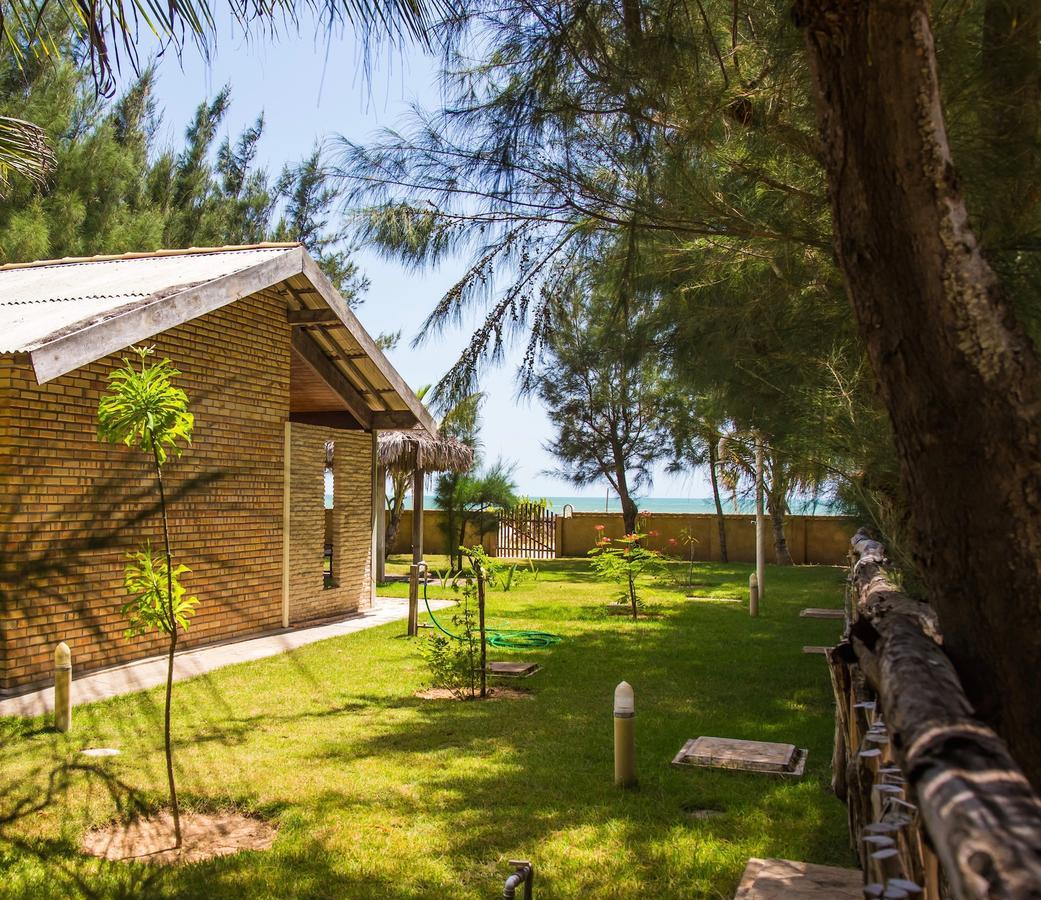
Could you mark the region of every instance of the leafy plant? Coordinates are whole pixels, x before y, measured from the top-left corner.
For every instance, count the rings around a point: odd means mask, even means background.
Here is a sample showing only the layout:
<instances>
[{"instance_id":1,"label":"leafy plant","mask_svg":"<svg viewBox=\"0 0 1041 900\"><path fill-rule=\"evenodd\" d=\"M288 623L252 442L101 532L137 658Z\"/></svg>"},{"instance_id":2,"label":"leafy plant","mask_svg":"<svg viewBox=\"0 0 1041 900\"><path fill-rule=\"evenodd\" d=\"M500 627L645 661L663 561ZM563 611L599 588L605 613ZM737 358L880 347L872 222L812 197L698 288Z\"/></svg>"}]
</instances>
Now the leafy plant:
<instances>
[{"instance_id":1,"label":"leafy plant","mask_svg":"<svg viewBox=\"0 0 1041 900\"><path fill-rule=\"evenodd\" d=\"M462 632L455 638L435 633L428 640L422 649L423 656L430 669L434 686L446 689L458 697L487 697L485 606L485 587L501 576L500 568L479 544L471 548L459 547L460 553L469 565L474 577L466 580L453 579L453 589L462 592L462 612L453 616L452 624ZM473 609L474 600L477 607L476 620Z\"/></svg>"},{"instance_id":2,"label":"leafy plant","mask_svg":"<svg viewBox=\"0 0 1041 900\"><path fill-rule=\"evenodd\" d=\"M519 580L518 570L519 564L511 563L499 577L499 584L504 592L509 592L512 588L515 582Z\"/></svg>"},{"instance_id":3,"label":"leafy plant","mask_svg":"<svg viewBox=\"0 0 1041 900\"><path fill-rule=\"evenodd\" d=\"M128 553L124 576L124 584L131 599L121 608L129 621L128 636L156 630L169 636L164 729L164 741L168 782L174 824L175 848L181 847L182 838L172 752L171 723L173 668L179 628L186 629L198 599L187 595L179 580L189 569L183 565L174 565L170 539L169 520L163 477L163 465L171 454L177 457L190 442L195 419L188 407L188 396L172 382L181 373L166 359L149 364L154 348L132 347L138 358L138 368L124 357L124 365L108 376L109 391L100 398L98 410L98 432L101 440L122 444L148 454L152 460L162 521L163 551L157 555L147 543L145 550Z\"/></svg>"},{"instance_id":4,"label":"leafy plant","mask_svg":"<svg viewBox=\"0 0 1041 900\"><path fill-rule=\"evenodd\" d=\"M423 644L421 650L424 660L430 671L432 686L447 690L460 699L477 697L478 671L480 656L480 633L472 601L476 596L476 587L467 586L463 591L461 611L453 615L451 621L458 634L458 638L452 638L435 631Z\"/></svg>"},{"instance_id":5,"label":"leafy plant","mask_svg":"<svg viewBox=\"0 0 1041 900\"><path fill-rule=\"evenodd\" d=\"M149 544L144 551L128 553L124 574L124 585L132 599L122 606L121 611L130 623L126 633L127 638L154 630L169 633L177 627L187 631L190 618L199 600L194 596L186 596L186 591L180 582L181 575L191 572L186 565L178 564L169 574L167 559L164 554L154 553Z\"/></svg>"},{"instance_id":6,"label":"leafy plant","mask_svg":"<svg viewBox=\"0 0 1041 900\"><path fill-rule=\"evenodd\" d=\"M690 529L685 528L680 531L680 541L688 547L688 561L687 586L691 586L695 583L693 582L694 566L694 546L699 542Z\"/></svg>"},{"instance_id":7,"label":"leafy plant","mask_svg":"<svg viewBox=\"0 0 1041 900\"><path fill-rule=\"evenodd\" d=\"M540 571L531 558L524 563L513 563L497 573L497 582L504 592L508 592L515 586L520 584L530 576L533 582L537 582Z\"/></svg>"},{"instance_id":8,"label":"leafy plant","mask_svg":"<svg viewBox=\"0 0 1041 900\"><path fill-rule=\"evenodd\" d=\"M532 559L529 558L527 561L527 565L533 579L537 584L540 573L540 568L535 565Z\"/></svg>"},{"instance_id":9,"label":"leafy plant","mask_svg":"<svg viewBox=\"0 0 1041 900\"><path fill-rule=\"evenodd\" d=\"M631 533L614 540L602 535L594 548L588 552L594 572L602 578L623 586L618 596L620 602L630 604L633 621L637 619L642 600L638 591L638 579L645 574L659 574L663 569L661 553L644 547L641 542L648 535L640 533ZM598 526L598 530L602 534L603 526Z\"/></svg>"}]
</instances>

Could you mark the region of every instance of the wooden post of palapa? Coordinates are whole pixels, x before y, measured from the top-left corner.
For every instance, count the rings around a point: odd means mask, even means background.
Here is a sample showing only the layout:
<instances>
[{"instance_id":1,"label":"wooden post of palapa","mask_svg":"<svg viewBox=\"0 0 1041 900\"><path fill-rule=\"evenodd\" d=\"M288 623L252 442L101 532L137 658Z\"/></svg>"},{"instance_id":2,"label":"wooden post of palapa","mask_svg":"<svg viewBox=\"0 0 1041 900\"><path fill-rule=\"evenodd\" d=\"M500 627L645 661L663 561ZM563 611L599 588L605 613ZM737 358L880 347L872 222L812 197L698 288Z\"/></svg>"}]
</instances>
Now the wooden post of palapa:
<instances>
[{"instance_id":1,"label":"wooden post of palapa","mask_svg":"<svg viewBox=\"0 0 1041 900\"><path fill-rule=\"evenodd\" d=\"M386 484L387 472L385 466L377 466L375 487L376 491L375 503L376 555L375 563L376 583L381 585L385 580L385 566L387 550L386 545Z\"/></svg>"},{"instance_id":2,"label":"wooden post of palapa","mask_svg":"<svg viewBox=\"0 0 1041 900\"><path fill-rule=\"evenodd\" d=\"M412 563L417 564L423 561L423 529L424 507L424 470L417 465L414 475L412 497Z\"/></svg>"},{"instance_id":3,"label":"wooden post of palapa","mask_svg":"<svg viewBox=\"0 0 1041 900\"><path fill-rule=\"evenodd\" d=\"M416 636L418 633L418 610L419 578L420 566L413 564L409 568L409 599L407 632L409 636Z\"/></svg>"}]
</instances>

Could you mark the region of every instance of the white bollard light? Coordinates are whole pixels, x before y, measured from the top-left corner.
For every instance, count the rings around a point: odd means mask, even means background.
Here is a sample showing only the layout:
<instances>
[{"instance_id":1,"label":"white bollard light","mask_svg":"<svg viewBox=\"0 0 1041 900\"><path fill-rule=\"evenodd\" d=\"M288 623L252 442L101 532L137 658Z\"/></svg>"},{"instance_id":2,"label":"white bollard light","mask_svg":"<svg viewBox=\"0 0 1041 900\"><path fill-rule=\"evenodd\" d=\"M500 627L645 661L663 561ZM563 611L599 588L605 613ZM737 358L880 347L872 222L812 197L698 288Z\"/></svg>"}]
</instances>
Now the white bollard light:
<instances>
[{"instance_id":1,"label":"white bollard light","mask_svg":"<svg viewBox=\"0 0 1041 900\"><path fill-rule=\"evenodd\" d=\"M617 687L614 694L614 766L616 786L627 788L636 786L634 732L634 724L635 712L633 687L623 680Z\"/></svg>"},{"instance_id":2,"label":"white bollard light","mask_svg":"<svg viewBox=\"0 0 1041 900\"><path fill-rule=\"evenodd\" d=\"M54 687L54 727L61 732L67 732L71 729L72 721L71 686L72 674L71 651L67 644L63 641L58 644L54 653L55 676Z\"/></svg>"}]
</instances>

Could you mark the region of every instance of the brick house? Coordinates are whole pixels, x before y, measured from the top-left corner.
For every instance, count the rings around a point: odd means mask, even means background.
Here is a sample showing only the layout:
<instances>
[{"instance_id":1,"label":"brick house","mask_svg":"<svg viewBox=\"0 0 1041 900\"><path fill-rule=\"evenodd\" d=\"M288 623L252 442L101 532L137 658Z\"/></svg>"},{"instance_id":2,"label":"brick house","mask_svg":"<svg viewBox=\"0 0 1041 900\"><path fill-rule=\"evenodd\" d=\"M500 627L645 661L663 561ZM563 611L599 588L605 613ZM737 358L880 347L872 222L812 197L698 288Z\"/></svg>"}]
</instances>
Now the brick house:
<instances>
[{"instance_id":1,"label":"brick house","mask_svg":"<svg viewBox=\"0 0 1041 900\"><path fill-rule=\"evenodd\" d=\"M294 243L172 251L0 266L0 694L47 680L54 646L65 639L80 672L155 654L162 644L158 636L124 637L122 569L128 547L161 540L149 467L140 453L97 440L96 408L105 380L133 344L150 344L179 369L196 418L194 444L168 467L174 553L191 571L184 584L200 601L184 645L218 642L358 610L372 603L374 540L377 506L375 449L378 430L436 426L304 248ZM325 509L331 481L332 509Z\"/></svg>"}]
</instances>

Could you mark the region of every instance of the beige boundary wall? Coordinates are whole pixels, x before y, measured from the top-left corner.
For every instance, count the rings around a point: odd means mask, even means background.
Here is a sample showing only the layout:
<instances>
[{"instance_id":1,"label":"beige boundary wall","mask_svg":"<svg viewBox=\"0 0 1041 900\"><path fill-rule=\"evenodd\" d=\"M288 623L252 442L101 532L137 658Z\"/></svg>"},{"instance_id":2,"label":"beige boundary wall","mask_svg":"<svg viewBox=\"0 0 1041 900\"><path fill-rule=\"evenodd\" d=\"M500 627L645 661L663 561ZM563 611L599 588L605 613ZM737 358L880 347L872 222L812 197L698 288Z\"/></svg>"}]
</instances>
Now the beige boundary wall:
<instances>
[{"instance_id":1,"label":"beige boundary wall","mask_svg":"<svg viewBox=\"0 0 1041 900\"><path fill-rule=\"evenodd\" d=\"M786 536L793 561L797 564L845 565L851 537L857 527L852 519L834 516L793 516L786 519ZM646 530L656 532L646 542L651 548L686 557L690 551L681 534L686 529L695 539L694 558L703 561L719 561L720 553L716 516L709 514L656 513L646 517ZM599 535L596 526L603 525L606 537L617 538L624 534L623 518L617 513L575 513L570 518L557 517L558 557L582 557L593 547ZM729 562L755 562L755 531L753 514L724 515ZM424 513L424 549L427 554L446 554L446 541L440 525L441 511L427 509ZM406 510L392 550L395 554L409 552L411 541L411 512ZM773 535L768 521L767 526L767 562L773 562ZM485 545L489 552L494 552L496 540L493 534L486 537Z\"/></svg>"},{"instance_id":2,"label":"beige boundary wall","mask_svg":"<svg viewBox=\"0 0 1041 900\"><path fill-rule=\"evenodd\" d=\"M449 544L441 525L443 517L441 511L426 509L423 514L424 544L424 554L429 555L447 555ZM411 553L412 510L405 509L395 539L390 549L390 553ZM491 555L495 555L497 550L497 535L494 529L491 533L485 535L482 543L486 551ZM468 527L466 545L471 546L479 541L475 528Z\"/></svg>"},{"instance_id":3,"label":"beige boundary wall","mask_svg":"<svg viewBox=\"0 0 1041 900\"><path fill-rule=\"evenodd\" d=\"M851 519L833 516L793 516L786 517L785 534L795 564L845 565L850 539L857 527ZM645 544L651 548L686 557L689 551L681 533L686 530L695 538L694 551L695 560L718 561L720 556L717 519L711 514L653 513L645 519L645 531L658 533L649 537ZM616 538L625 533L621 514L575 513L570 519L558 519L558 556L584 556L594 545L598 536L596 525L603 524L605 536ZM755 527L753 514L724 515L729 562L755 562ZM773 531L767 521L767 562L773 562Z\"/></svg>"}]
</instances>

